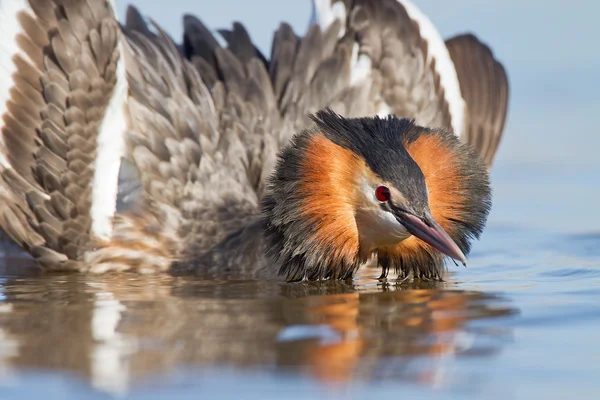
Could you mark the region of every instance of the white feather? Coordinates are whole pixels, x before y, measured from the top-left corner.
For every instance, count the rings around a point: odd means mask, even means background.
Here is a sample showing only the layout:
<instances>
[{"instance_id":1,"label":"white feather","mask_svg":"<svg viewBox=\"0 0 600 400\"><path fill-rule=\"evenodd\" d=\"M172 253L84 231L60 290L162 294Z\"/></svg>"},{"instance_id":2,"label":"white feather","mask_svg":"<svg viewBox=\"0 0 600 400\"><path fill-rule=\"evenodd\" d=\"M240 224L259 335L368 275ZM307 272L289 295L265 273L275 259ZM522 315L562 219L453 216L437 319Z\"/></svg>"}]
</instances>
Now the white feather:
<instances>
[{"instance_id":1,"label":"white feather","mask_svg":"<svg viewBox=\"0 0 600 400\"><path fill-rule=\"evenodd\" d=\"M103 239L109 239L112 233L112 221L116 208L118 185L118 179L121 161L125 151L125 134L127 129L125 111L125 104L128 92L124 61L121 57L117 66L117 83L103 120L100 126L97 141L97 154L94 167L95 172L92 189L92 204L91 208L92 226L92 232L94 236ZM123 54L122 46L119 45L121 54Z\"/></svg>"},{"instance_id":2,"label":"white feather","mask_svg":"<svg viewBox=\"0 0 600 400\"><path fill-rule=\"evenodd\" d=\"M23 12L33 13L26 0L0 0L0 132L4 126L4 122L3 117L7 110L7 103L10 98L10 91L13 85L12 75L17 71L12 59L15 54L21 52L16 41L17 35L23 32L17 18L19 12ZM3 135L0 135L0 164L5 168L11 168L3 152L4 146L4 142Z\"/></svg>"},{"instance_id":3,"label":"white feather","mask_svg":"<svg viewBox=\"0 0 600 400\"><path fill-rule=\"evenodd\" d=\"M392 110L390 106L386 102L382 101L381 101L379 105L379 110L378 108L377 115L380 117L385 117L391 114L392 114Z\"/></svg>"},{"instance_id":4,"label":"white feather","mask_svg":"<svg viewBox=\"0 0 600 400\"><path fill-rule=\"evenodd\" d=\"M124 57L121 57L117 65L117 82L112 96L99 129L97 140L97 153L94 165L94 176L92 190L92 201L91 210L92 224L91 231L95 237L106 240L112 235L112 220L116 210L118 187L118 178L122 158L125 152L125 137L127 126L125 112L125 105L128 93L128 88L126 76ZM115 1L111 0L110 4L117 19ZM119 48L120 53L124 54L121 42Z\"/></svg>"},{"instance_id":5,"label":"white feather","mask_svg":"<svg viewBox=\"0 0 600 400\"><path fill-rule=\"evenodd\" d=\"M435 68L440 77L440 82L444 89L446 102L448 103L451 116L452 126L455 134L459 137L461 137L464 127L465 102L461 94L460 87L456 71L444 41L431 21L409 0L398 0L405 8L409 17L418 23L421 36L428 41L427 65L435 58Z\"/></svg>"},{"instance_id":6,"label":"white feather","mask_svg":"<svg viewBox=\"0 0 600 400\"><path fill-rule=\"evenodd\" d=\"M353 46L351 58L351 67L350 84L355 85L365 79L369 78L371 74L372 66L372 62L371 58L364 54L359 55L359 44L355 43Z\"/></svg>"},{"instance_id":7,"label":"white feather","mask_svg":"<svg viewBox=\"0 0 600 400\"><path fill-rule=\"evenodd\" d=\"M345 6L342 2L337 2L332 5L330 0L313 0L313 11L311 21L312 24L318 24L324 32L337 18L341 23L341 29L337 37L343 37L345 33L346 18L347 14Z\"/></svg>"}]
</instances>

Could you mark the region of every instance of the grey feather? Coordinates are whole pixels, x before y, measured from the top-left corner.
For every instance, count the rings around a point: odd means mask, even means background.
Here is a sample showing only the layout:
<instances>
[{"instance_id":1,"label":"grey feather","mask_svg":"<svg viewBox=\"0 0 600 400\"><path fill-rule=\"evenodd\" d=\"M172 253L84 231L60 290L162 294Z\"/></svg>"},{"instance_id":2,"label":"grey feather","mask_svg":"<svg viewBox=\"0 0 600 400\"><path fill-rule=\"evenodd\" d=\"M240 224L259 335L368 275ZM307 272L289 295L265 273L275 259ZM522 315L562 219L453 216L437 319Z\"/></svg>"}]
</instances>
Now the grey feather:
<instances>
[{"instance_id":1,"label":"grey feather","mask_svg":"<svg viewBox=\"0 0 600 400\"><path fill-rule=\"evenodd\" d=\"M490 168L499 145L503 132L508 110L509 90L508 78L504 67L494 57L490 49L471 34L455 36L445 42L456 69L462 94L467 106L467 120L465 132L465 142L473 146L479 153Z\"/></svg>"}]
</instances>

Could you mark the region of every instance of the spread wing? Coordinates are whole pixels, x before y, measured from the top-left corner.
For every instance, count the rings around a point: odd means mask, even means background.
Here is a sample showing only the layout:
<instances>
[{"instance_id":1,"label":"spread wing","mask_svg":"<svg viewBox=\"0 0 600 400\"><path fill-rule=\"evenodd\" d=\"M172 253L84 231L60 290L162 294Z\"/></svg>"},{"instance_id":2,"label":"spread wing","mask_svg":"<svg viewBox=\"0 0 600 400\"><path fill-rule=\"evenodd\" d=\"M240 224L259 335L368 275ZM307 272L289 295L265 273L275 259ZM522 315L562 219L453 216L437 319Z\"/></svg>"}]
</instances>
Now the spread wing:
<instances>
[{"instance_id":1,"label":"spread wing","mask_svg":"<svg viewBox=\"0 0 600 400\"><path fill-rule=\"evenodd\" d=\"M242 138L252 139L249 129L260 130L253 102L260 101L245 89L246 77L237 76L241 69L236 60L227 50L215 49L216 57L225 59L230 69L225 71L225 82L218 81L209 89L202 80L194 65L185 59L171 39L157 26L158 34L151 34L124 27L127 43L124 47L130 95L127 102L129 129L127 135L128 153L139 174L139 179L143 187L141 204L146 208L128 210L118 215L114 236L98 256L106 262L115 256L115 248L121 248L127 259L144 258L147 265L159 263L167 268L172 260L180 258L193 259L209 250L233 231L244 225L258 211L258 198L253 185L252 162L246 146L252 149L254 144ZM258 78L268 83L266 72L258 61L255 70ZM132 250L131 242L146 243L145 247ZM148 240L154 237L155 232L158 236L155 241Z\"/></svg>"},{"instance_id":2,"label":"spread wing","mask_svg":"<svg viewBox=\"0 0 600 400\"><path fill-rule=\"evenodd\" d=\"M468 34L454 37L446 41L446 45L449 51L458 75L462 95L465 100L467 109L463 136L463 140L473 146L481 155L487 165L491 166L502 136L508 109L509 87L507 75L503 67L494 57L490 49L473 35Z\"/></svg>"},{"instance_id":3,"label":"spread wing","mask_svg":"<svg viewBox=\"0 0 600 400\"><path fill-rule=\"evenodd\" d=\"M118 167L103 153L102 142L111 141L118 132L113 123L105 123L105 115L110 114L109 102L117 91L118 27L108 1L28 0L8 0L0 3L0 126L1 132L0 155L0 226L16 242L31 253L48 269L82 269L82 255L89 248L91 237L106 231L106 212L110 213L110 201L105 202L102 182L110 181L111 169L116 184ZM98 173L97 162L102 162L102 172ZM116 147L111 154L118 152Z\"/></svg>"}]
</instances>

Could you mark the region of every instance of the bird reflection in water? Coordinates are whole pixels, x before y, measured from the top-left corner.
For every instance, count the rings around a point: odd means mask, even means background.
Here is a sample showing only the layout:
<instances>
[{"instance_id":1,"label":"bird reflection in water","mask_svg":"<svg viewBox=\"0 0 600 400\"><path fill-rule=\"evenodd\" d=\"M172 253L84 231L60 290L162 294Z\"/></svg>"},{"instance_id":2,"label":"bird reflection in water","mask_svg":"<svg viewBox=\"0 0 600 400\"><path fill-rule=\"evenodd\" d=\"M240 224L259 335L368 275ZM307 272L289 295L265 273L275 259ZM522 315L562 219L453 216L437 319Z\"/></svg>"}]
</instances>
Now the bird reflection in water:
<instances>
[{"instance_id":1,"label":"bird reflection in water","mask_svg":"<svg viewBox=\"0 0 600 400\"><path fill-rule=\"evenodd\" d=\"M435 290L440 284L429 284L427 289L390 287L387 292L359 292L299 300L306 303L304 323L311 323L320 326L327 325L339 334L336 341L328 337L318 339L297 340L292 350L288 341L280 352L287 358L285 364L294 367L300 365L315 379L332 383L341 383L355 379L394 379L409 380L433 386L441 386L449 378L444 376L444 366L465 352L476 352L480 355L491 355L499 351L509 333L505 331L493 332L488 339L495 344L484 348L473 348L478 335L487 334L470 330L468 325L471 320L507 316L515 313L514 309L490 307L491 303L502 300L487 294L469 291ZM413 361L427 359L426 365L419 368L408 368ZM393 367L389 368L390 357L393 361Z\"/></svg>"},{"instance_id":2,"label":"bird reflection in water","mask_svg":"<svg viewBox=\"0 0 600 400\"><path fill-rule=\"evenodd\" d=\"M476 319L505 317L516 312L499 297L481 292L450 290L439 284L378 287L375 280L360 279L353 285L342 282L294 284L259 282L219 282L161 276L98 276L92 281L82 276L44 277L35 280L16 278L5 282L2 291L4 299L0 322L4 343L12 343L10 351L0 351L3 376L32 369L71 371L86 377L93 386L104 391L122 393L140 378L172 372L177 368L191 368L229 365L238 368L306 375L316 380L337 385L350 381L371 380L407 380L428 385L444 384L444 366L465 353L488 357L500 351L510 331L478 331L470 325Z\"/></svg>"}]
</instances>

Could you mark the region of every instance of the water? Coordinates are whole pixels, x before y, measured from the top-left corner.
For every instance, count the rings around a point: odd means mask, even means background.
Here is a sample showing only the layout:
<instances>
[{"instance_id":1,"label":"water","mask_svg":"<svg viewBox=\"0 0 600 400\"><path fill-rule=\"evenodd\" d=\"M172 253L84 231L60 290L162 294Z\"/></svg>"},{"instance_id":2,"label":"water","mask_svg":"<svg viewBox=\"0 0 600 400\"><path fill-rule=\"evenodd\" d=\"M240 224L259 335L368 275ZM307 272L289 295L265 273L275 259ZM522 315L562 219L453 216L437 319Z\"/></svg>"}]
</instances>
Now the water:
<instances>
[{"instance_id":1,"label":"water","mask_svg":"<svg viewBox=\"0 0 600 400\"><path fill-rule=\"evenodd\" d=\"M493 171L494 207L482 240L476 243L467 268L453 266L445 284L395 286L378 283L376 271L363 271L353 283L285 284L262 282L220 282L164 276L114 275L96 277L43 275L14 259L0 263L0 399L98 399L127 397L132 399L211 398L253 399L306 398L388 398L417 397L449 399L597 398L600 391L600 353L597 337L600 330L600 215L597 204L600 193L597 128L600 124L597 101L599 53L592 50L598 37L597 3L580 1L577 7L566 8L563 2L515 1L476 4L470 1L441 2L425 0L417 2L446 36L470 29L485 39L508 68L512 86L510 117L502 147ZM310 10L307 2L299 7L272 1L247 9L228 1L201 5L189 0L173 0L171 8L158 7L161 2L136 2L170 31L177 31L182 9L202 15L211 26L225 26L231 18L246 22L264 50L278 20L290 21L302 33Z\"/></svg>"}]
</instances>

